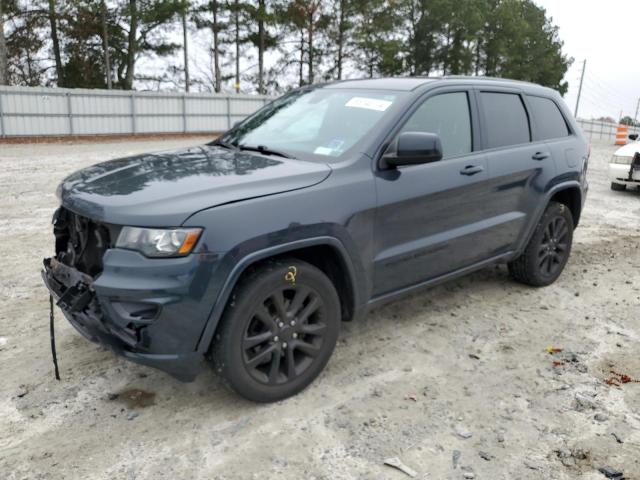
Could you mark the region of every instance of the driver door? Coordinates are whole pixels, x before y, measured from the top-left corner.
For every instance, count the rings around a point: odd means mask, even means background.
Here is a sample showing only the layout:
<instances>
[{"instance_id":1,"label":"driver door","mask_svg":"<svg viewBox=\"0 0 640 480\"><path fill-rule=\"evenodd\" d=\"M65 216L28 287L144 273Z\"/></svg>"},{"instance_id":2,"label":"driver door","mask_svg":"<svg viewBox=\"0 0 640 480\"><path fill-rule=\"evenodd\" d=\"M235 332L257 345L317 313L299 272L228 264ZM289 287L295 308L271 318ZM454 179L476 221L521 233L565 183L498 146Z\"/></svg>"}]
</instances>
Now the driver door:
<instances>
[{"instance_id":1,"label":"driver door","mask_svg":"<svg viewBox=\"0 0 640 480\"><path fill-rule=\"evenodd\" d=\"M435 133L440 136L443 149L443 159L432 163L399 167L395 169L377 171L375 180L378 198L375 225L374 295L378 297L473 265L492 256L491 244L486 238L492 234L489 176L487 159L484 153L475 151L478 145L477 114L473 91L458 88L434 93L417 106L399 132L416 131Z\"/></svg>"}]
</instances>

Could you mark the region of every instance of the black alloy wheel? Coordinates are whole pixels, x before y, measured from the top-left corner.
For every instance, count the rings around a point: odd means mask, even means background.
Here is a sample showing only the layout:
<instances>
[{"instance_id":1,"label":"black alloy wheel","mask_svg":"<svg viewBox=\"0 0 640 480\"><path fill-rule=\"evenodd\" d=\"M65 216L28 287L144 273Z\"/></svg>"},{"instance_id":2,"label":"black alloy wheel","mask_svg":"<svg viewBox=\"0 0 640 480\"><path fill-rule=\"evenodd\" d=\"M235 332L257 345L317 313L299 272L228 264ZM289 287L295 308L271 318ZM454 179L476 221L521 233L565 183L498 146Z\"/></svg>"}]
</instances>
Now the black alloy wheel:
<instances>
[{"instance_id":1,"label":"black alloy wheel","mask_svg":"<svg viewBox=\"0 0 640 480\"><path fill-rule=\"evenodd\" d=\"M574 227L573 217L571 212L566 205L556 202L550 202L537 225L523 253L513 261L508 264L510 274L517 281L533 286L546 286L551 284L559 277L568 261L571 251Z\"/></svg>"},{"instance_id":2,"label":"black alloy wheel","mask_svg":"<svg viewBox=\"0 0 640 480\"><path fill-rule=\"evenodd\" d=\"M322 271L310 264L297 259L270 260L243 276L234 290L223 315L217 334L211 347L211 355L216 369L236 392L250 400L260 402L276 401L293 395L301 391L317 377L328 362L337 341L341 319L340 301L333 283Z\"/></svg>"},{"instance_id":3,"label":"black alloy wheel","mask_svg":"<svg viewBox=\"0 0 640 480\"><path fill-rule=\"evenodd\" d=\"M247 326L242 343L244 366L253 378L260 383L275 385L290 382L307 370L321 351L327 326L324 320L327 314L323 299L315 291L305 285L299 285L288 287L278 287L261 303L257 305Z\"/></svg>"},{"instance_id":4,"label":"black alloy wheel","mask_svg":"<svg viewBox=\"0 0 640 480\"><path fill-rule=\"evenodd\" d=\"M569 227L565 219L561 216L557 216L550 221L545 229L538 251L539 268L542 273L547 276L552 276L556 274L558 270L564 266L569 248L568 239L569 241Z\"/></svg>"}]
</instances>

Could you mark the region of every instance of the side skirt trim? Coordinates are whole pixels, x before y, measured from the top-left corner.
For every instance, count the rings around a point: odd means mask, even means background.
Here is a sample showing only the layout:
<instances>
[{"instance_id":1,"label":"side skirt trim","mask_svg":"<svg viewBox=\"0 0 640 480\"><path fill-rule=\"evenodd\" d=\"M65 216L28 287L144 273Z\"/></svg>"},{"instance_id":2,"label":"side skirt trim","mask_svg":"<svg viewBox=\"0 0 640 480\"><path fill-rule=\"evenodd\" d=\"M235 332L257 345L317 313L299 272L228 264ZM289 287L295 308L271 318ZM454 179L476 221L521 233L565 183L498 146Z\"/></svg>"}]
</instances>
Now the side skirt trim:
<instances>
[{"instance_id":1,"label":"side skirt trim","mask_svg":"<svg viewBox=\"0 0 640 480\"><path fill-rule=\"evenodd\" d=\"M434 278L391 292L380 295L373 298L368 302L367 307L370 309L381 305L414 292L420 289L429 287L446 282L452 279L463 276L469 273L483 268L492 264L504 262L512 259L514 255L514 251L510 251L480 262Z\"/></svg>"}]
</instances>

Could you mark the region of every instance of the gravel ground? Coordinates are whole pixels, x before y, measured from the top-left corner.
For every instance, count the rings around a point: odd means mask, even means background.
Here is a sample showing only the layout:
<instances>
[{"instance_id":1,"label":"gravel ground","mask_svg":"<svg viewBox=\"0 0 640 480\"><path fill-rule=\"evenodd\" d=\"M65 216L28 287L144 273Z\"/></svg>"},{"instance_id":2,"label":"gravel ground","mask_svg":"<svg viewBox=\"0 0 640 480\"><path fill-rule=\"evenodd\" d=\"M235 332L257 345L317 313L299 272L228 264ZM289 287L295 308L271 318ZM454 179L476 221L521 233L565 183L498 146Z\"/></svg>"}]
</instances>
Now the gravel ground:
<instances>
[{"instance_id":1,"label":"gravel ground","mask_svg":"<svg viewBox=\"0 0 640 480\"><path fill-rule=\"evenodd\" d=\"M422 479L605 479L599 468L607 467L623 471L628 479L640 479L640 383L607 384L611 370L640 379L640 192L610 192L605 166L615 147L594 146L589 174L591 189L568 267L554 286L536 290L509 281L505 267L488 268L469 277L413 295L374 311L363 321L344 325L340 342L327 369L309 389L292 399L269 405L250 404L227 392L215 376L206 371L193 383L183 384L162 373L124 361L84 340L64 320L57 323L58 347L62 381L53 380L48 331L48 298L39 276L41 258L52 253L53 242L49 221L56 204L54 188L68 172L110 158L197 143L193 140L23 145L0 145L0 243L5 251L0 275L0 479L186 479L401 479L410 477L382 463L389 457L398 457ZM564 349L552 355L545 350L550 345Z\"/></svg>"}]
</instances>

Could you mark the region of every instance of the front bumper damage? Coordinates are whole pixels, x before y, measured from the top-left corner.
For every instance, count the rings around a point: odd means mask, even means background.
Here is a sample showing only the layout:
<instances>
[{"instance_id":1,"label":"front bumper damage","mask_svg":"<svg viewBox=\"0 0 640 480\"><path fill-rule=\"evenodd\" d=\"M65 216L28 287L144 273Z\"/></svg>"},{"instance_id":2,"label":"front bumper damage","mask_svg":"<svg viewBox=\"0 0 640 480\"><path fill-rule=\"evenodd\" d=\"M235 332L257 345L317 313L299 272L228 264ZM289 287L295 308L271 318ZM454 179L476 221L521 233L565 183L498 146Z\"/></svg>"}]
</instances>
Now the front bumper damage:
<instances>
[{"instance_id":1,"label":"front bumper damage","mask_svg":"<svg viewBox=\"0 0 640 480\"><path fill-rule=\"evenodd\" d=\"M203 354L195 351L185 353L167 354L150 352L148 347L149 343L133 328L131 315L115 308L118 304L107 299L101 299L95 287L95 279L53 258L46 258L43 262L42 278L56 304L62 311L67 319L78 332L91 341L103 345L118 355L134 362L163 370L181 381L192 381L202 368ZM137 322L144 324L147 320L138 317Z\"/></svg>"}]
</instances>

